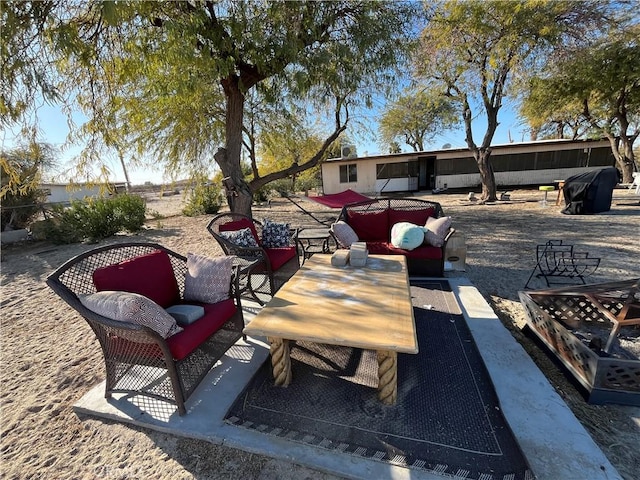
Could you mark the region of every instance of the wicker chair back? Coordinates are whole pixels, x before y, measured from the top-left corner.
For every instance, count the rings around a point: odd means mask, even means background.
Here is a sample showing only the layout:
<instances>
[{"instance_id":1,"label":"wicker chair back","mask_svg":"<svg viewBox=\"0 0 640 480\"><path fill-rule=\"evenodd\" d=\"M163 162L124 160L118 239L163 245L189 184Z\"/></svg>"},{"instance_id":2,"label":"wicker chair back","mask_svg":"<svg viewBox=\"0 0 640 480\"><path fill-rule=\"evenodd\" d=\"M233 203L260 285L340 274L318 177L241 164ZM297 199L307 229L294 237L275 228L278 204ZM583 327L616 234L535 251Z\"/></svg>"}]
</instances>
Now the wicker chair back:
<instances>
[{"instance_id":1,"label":"wicker chair back","mask_svg":"<svg viewBox=\"0 0 640 480\"><path fill-rule=\"evenodd\" d=\"M181 360L174 359L167 340L146 326L113 320L91 311L80 302L79 296L97 292L93 280L93 274L96 269L161 250L169 256L182 299L184 291L184 281L187 270L186 257L155 243L132 242L103 246L90 250L67 261L47 278L47 285L87 321L94 332L102 349L106 372L105 398L110 398L113 393L122 393L165 401L176 406L180 415L186 414L185 402L216 362L241 337L244 326L242 310L238 293L237 274L233 280L236 311L217 331L202 341L198 347Z\"/></svg>"}]
</instances>

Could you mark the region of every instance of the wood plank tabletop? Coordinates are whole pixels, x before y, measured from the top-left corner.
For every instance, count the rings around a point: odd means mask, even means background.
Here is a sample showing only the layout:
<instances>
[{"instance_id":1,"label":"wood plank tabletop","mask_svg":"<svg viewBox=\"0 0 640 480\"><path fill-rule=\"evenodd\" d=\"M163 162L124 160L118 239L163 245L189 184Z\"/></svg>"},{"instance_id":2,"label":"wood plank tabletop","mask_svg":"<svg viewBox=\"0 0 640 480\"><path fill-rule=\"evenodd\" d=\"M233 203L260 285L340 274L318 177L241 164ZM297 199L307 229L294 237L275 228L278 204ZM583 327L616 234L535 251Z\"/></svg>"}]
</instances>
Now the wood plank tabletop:
<instances>
[{"instance_id":1,"label":"wood plank tabletop","mask_svg":"<svg viewBox=\"0 0 640 480\"><path fill-rule=\"evenodd\" d=\"M312 256L245 328L244 332L249 335L256 335L378 350L387 350L406 353L418 353L418 347L405 257L401 255L369 255L366 267L335 267L331 265L331 255L316 254Z\"/></svg>"}]
</instances>

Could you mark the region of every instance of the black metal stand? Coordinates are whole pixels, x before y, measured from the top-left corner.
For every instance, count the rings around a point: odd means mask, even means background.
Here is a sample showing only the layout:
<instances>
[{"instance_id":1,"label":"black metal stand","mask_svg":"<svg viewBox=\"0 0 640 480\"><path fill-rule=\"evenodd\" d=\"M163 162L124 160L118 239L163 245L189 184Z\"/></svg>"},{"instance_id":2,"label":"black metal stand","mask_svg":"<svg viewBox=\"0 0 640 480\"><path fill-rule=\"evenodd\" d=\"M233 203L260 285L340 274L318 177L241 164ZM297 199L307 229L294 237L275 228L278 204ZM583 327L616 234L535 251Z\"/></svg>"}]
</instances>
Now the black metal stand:
<instances>
[{"instance_id":1,"label":"black metal stand","mask_svg":"<svg viewBox=\"0 0 640 480\"><path fill-rule=\"evenodd\" d=\"M574 279L579 279L582 284L586 284L584 278L594 273L597 269L600 262L600 258L592 257L586 252L580 252L574 251L574 245L564 244L562 240L549 240L545 244L536 246L536 252L537 262L524 288L528 288L529 284L534 276L544 278L548 288L552 284L563 284L567 283L566 278L570 281ZM549 280L555 278L563 278L565 281L556 282Z\"/></svg>"}]
</instances>

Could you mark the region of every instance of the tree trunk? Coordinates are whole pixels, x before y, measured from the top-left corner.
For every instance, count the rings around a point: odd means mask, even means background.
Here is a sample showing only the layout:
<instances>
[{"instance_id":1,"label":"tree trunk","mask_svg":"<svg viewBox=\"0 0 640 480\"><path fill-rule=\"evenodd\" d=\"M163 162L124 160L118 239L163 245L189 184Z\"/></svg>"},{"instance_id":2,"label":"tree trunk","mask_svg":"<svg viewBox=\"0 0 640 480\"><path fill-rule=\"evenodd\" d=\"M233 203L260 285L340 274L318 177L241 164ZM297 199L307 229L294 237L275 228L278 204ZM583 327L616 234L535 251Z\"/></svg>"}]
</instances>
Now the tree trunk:
<instances>
[{"instance_id":1,"label":"tree trunk","mask_svg":"<svg viewBox=\"0 0 640 480\"><path fill-rule=\"evenodd\" d=\"M482 185L481 202L496 201L497 199L497 189L494 172L490 160L491 149L477 149L474 154L478 167Z\"/></svg>"},{"instance_id":2,"label":"tree trunk","mask_svg":"<svg viewBox=\"0 0 640 480\"><path fill-rule=\"evenodd\" d=\"M616 166L622 175L622 183L633 183L633 178L634 164L633 141L629 139L626 135L621 135L618 139L616 136L609 134L605 134L608 139L609 140L612 152L616 161Z\"/></svg>"},{"instance_id":3,"label":"tree trunk","mask_svg":"<svg viewBox=\"0 0 640 480\"><path fill-rule=\"evenodd\" d=\"M131 185L130 180L126 166L125 162L124 161L123 155L119 147L117 149L120 163L122 167L124 173L125 179L125 190L128 194L130 191Z\"/></svg>"},{"instance_id":4,"label":"tree trunk","mask_svg":"<svg viewBox=\"0 0 640 480\"><path fill-rule=\"evenodd\" d=\"M301 164L295 163L289 167L260 177L254 168L254 177L249 183L245 180L241 165L241 153L243 146L243 135L245 94L240 85L246 88L256 84L256 77L246 77L241 80L236 76L228 77L221 82L224 89L226 100L226 145L218 150L214 157L224 176L223 182L227 195L229 206L232 212L239 213L250 216L253 199L253 192L272 181L291 176L295 179L295 175L319 164L327 150L346 128L348 117L342 123L341 116L341 111L344 107L342 98L336 96L335 129L325 140L321 148L308 160Z\"/></svg>"},{"instance_id":5,"label":"tree trunk","mask_svg":"<svg viewBox=\"0 0 640 480\"><path fill-rule=\"evenodd\" d=\"M497 108L491 108L490 105L485 104L488 121L488 126L484 136L482 145L478 148L473 139L472 122L472 113L466 95L463 100L463 116L465 127L465 140L477 163L481 180L482 192L480 202L497 201L495 176L490 161L491 148L490 147L493 136L497 127Z\"/></svg>"},{"instance_id":6,"label":"tree trunk","mask_svg":"<svg viewBox=\"0 0 640 480\"><path fill-rule=\"evenodd\" d=\"M253 196L252 192L244 177L241 166L241 159L245 96L240 88L238 76L231 76L222 81L226 99L226 141L225 148L218 151L215 156L216 161L220 167L224 176L233 188L233 192L227 191L227 197L230 209L234 212L250 216Z\"/></svg>"}]
</instances>

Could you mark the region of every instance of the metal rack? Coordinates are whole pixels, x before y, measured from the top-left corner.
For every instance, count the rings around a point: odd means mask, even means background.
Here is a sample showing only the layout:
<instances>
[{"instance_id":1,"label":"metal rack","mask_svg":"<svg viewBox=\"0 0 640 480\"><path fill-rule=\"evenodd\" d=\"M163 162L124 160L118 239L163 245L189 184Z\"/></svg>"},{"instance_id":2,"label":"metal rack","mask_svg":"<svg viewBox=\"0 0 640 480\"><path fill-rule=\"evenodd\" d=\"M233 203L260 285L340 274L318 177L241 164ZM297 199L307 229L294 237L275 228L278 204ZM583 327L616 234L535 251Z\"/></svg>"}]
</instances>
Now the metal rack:
<instances>
[{"instance_id":1,"label":"metal rack","mask_svg":"<svg viewBox=\"0 0 640 480\"><path fill-rule=\"evenodd\" d=\"M524 288L527 289L531 281L534 276L538 278L543 277L548 287L552 284L565 284L577 279L583 284L587 283L583 279L593 274L597 269L600 263L600 258L589 256L588 252L581 252L575 251L573 245L563 243L563 240L550 240L542 245L537 245L536 250L536 256L537 262ZM560 281L554 281L554 279L563 279Z\"/></svg>"}]
</instances>

